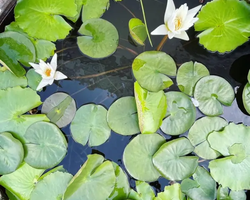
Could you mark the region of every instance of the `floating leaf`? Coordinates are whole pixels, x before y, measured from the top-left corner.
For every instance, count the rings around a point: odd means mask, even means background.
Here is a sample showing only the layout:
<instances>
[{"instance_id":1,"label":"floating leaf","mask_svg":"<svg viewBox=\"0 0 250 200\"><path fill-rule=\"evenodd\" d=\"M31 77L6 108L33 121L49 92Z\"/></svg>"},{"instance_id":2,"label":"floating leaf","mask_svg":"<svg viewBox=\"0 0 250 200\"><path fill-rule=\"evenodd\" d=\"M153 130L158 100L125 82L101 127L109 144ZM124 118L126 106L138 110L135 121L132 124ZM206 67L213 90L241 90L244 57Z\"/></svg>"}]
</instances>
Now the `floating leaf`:
<instances>
[{"instance_id":1,"label":"floating leaf","mask_svg":"<svg viewBox=\"0 0 250 200\"><path fill-rule=\"evenodd\" d=\"M233 88L232 87L226 80L222 78L217 76L211 75L212 76L208 76L204 77L198 81L195 87L194 96L194 97L199 103L199 107L200 111L206 115L211 116L217 116L222 114L223 112L223 108L221 104L225 105L226 106L230 106L232 103L235 97Z\"/></svg>"},{"instance_id":2,"label":"floating leaf","mask_svg":"<svg viewBox=\"0 0 250 200\"><path fill-rule=\"evenodd\" d=\"M128 198L125 200L142 200L139 194L132 189L131 188Z\"/></svg>"},{"instance_id":3,"label":"floating leaf","mask_svg":"<svg viewBox=\"0 0 250 200\"><path fill-rule=\"evenodd\" d=\"M130 18L129 24L129 28L130 34L132 38L136 43L140 45L144 45L144 43L147 37L146 27L145 25L140 19L136 18L132 18L131 20Z\"/></svg>"},{"instance_id":4,"label":"floating leaf","mask_svg":"<svg viewBox=\"0 0 250 200\"><path fill-rule=\"evenodd\" d=\"M64 135L62 133L54 124L46 122L38 122L31 125L27 130L24 136L25 142L24 147L25 145L25 161L31 166L40 169L46 169L54 167L62 161L65 156L67 152L67 142Z\"/></svg>"},{"instance_id":5,"label":"floating leaf","mask_svg":"<svg viewBox=\"0 0 250 200\"><path fill-rule=\"evenodd\" d=\"M228 51L232 51L237 47L248 41L248 37L250 36L250 24L249 18L250 8L248 4L244 1L232 0L216 0L207 3L201 10L198 15L199 20L195 24L195 31L204 31L198 35L198 36L202 45L209 50L213 51L217 51L222 53Z\"/></svg>"},{"instance_id":6,"label":"floating leaf","mask_svg":"<svg viewBox=\"0 0 250 200\"><path fill-rule=\"evenodd\" d=\"M31 0L27 1L18 1L15 10L15 18L18 26L26 32L32 37L40 39L44 39L50 41L55 41L59 39L64 39L72 28L60 15L63 15L67 17L73 17L77 14L75 1L69 0L63 0L65 1L57 0Z\"/></svg>"},{"instance_id":7,"label":"floating leaf","mask_svg":"<svg viewBox=\"0 0 250 200\"><path fill-rule=\"evenodd\" d=\"M129 174L133 177L138 180L151 182L155 181L159 178L160 174L159 173L155 168L152 161L152 158L154 154L160 147L165 141L165 139L161 136L157 134L141 134L137 136L126 146L123 156L123 161L126 168Z\"/></svg>"},{"instance_id":8,"label":"floating leaf","mask_svg":"<svg viewBox=\"0 0 250 200\"><path fill-rule=\"evenodd\" d=\"M136 105L135 98L133 97L123 97L114 102L109 109L107 115L107 120L109 125L112 130L119 134L124 135L132 135L140 132L139 126L138 123L138 118Z\"/></svg>"},{"instance_id":9,"label":"floating leaf","mask_svg":"<svg viewBox=\"0 0 250 200\"><path fill-rule=\"evenodd\" d=\"M180 92L173 91L165 93L168 107L167 110L166 117L163 121L161 126L161 130L165 133L171 135L179 135L185 132L191 127L194 122L196 118L196 109L193 104L190 98L186 95Z\"/></svg>"},{"instance_id":10,"label":"floating leaf","mask_svg":"<svg viewBox=\"0 0 250 200\"><path fill-rule=\"evenodd\" d=\"M39 179L38 181L40 181L46 177L47 176L51 174L59 171L60 172L67 172L63 167L63 165L60 165L56 167L43 174Z\"/></svg>"},{"instance_id":11,"label":"floating leaf","mask_svg":"<svg viewBox=\"0 0 250 200\"><path fill-rule=\"evenodd\" d=\"M45 113L50 120L50 121L54 123L60 128L67 126L73 119L75 115L76 111L76 105L75 100L65 93L59 92L57 92L52 95L45 100L42 107L42 113Z\"/></svg>"},{"instance_id":12,"label":"floating leaf","mask_svg":"<svg viewBox=\"0 0 250 200\"><path fill-rule=\"evenodd\" d=\"M69 183L73 176L72 175L68 173L59 172L55 172L45 177L45 178L38 182L36 186L32 192L30 198L30 200L49 200L62 199L62 197Z\"/></svg>"},{"instance_id":13,"label":"floating leaf","mask_svg":"<svg viewBox=\"0 0 250 200\"><path fill-rule=\"evenodd\" d=\"M250 114L250 83L247 83L244 88L242 95L242 98L244 107L249 114Z\"/></svg>"},{"instance_id":14,"label":"floating leaf","mask_svg":"<svg viewBox=\"0 0 250 200\"><path fill-rule=\"evenodd\" d=\"M34 108L38 107L42 103L39 96L36 92L29 88L24 89L20 87L13 88L9 88L6 90L0 90L0 105L4 105L0 107L0 133L5 131L10 132L14 135L13 136L23 142L24 138L23 137L27 128L32 124L38 121L48 121L47 116L42 114L34 115L22 115Z\"/></svg>"},{"instance_id":15,"label":"floating leaf","mask_svg":"<svg viewBox=\"0 0 250 200\"><path fill-rule=\"evenodd\" d=\"M159 195L153 200L184 200L185 196L182 192L180 186L180 184L178 183L176 183L170 186L165 186L164 191L165 192L161 192L157 194Z\"/></svg>"},{"instance_id":16,"label":"floating leaf","mask_svg":"<svg viewBox=\"0 0 250 200\"><path fill-rule=\"evenodd\" d=\"M83 1L85 0L75 0L75 1L77 8L77 14L73 17L68 17L68 19L74 22L75 24L76 22L79 18L80 17L83 4Z\"/></svg>"},{"instance_id":17,"label":"floating leaf","mask_svg":"<svg viewBox=\"0 0 250 200\"><path fill-rule=\"evenodd\" d=\"M187 138L181 137L183 138L176 139L166 143L161 146L158 151L154 154L153 159L153 163L154 165L163 176L169 180L182 180L191 176L195 171L198 165L198 157L194 156L185 156L190 153L194 150L194 148L191 144Z\"/></svg>"},{"instance_id":18,"label":"floating leaf","mask_svg":"<svg viewBox=\"0 0 250 200\"><path fill-rule=\"evenodd\" d=\"M217 196L217 200L247 200L247 198L246 194L244 190L237 191L233 191L231 190L229 194L229 189L227 188L222 188L221 185L218 189Z\"/></svg>"},{"instance_id":19,"label":"floating leaf","mask_svg":"<svg viewBox=\"0 0 250 200\"><path fill-rule=\"evenodd\" d=\"M157 92L163 89L170 87L173 83L171 79L167 76L175 76L176 74L176 65L173 59L167 54L163 52L155 51L147 51L137 56L133 62L132 67L134 75L139 84L144 88L150 91Z\"/></svg>"},{"instance_id":20,"label":"floating leaf","mask_svg":"<svg viewBox=\"0 0 250 200\"><path fill-rule=\"evenodd\" d=\"M110 137L111 131L108 125L107 120L107 111L103 106L91 104L90 104L80 107L77 111L74 119L72 122L70 127L73 139L77 142L83 145L87 145L87 141L89 146L98 146L104 143Z\"/></svg>"},{"instance_id":21,"label":"floating leaf","mask_svg":"<svg viewBox=\"0 0 250 200\"><path fill-rule=\"evenodd\" d=\"M151 186L147 183L142 181L136 181L136 188L137 192L141 198L143 200L151 200L155 198L155 193Z\"/></svg>"},{"instance_id":22,"label":"floating leaf","mask_svg":"<svg viewBox=\"0 0 250 200\"><path fill-rule=\"evenodd\" d=\"M29 87L36 91L37 88L42 79L42 76L40 74L36 73L34 69L31 69L27 72L26 76L28 80L28 83Z\"/></svg>"},{"instance_id":23,"label":"floating leaf","mask_svg":"<svg viewBox=\"0 0 250 200\"><path fill-rule=\"evenodd\" d=\"M163 91L160 91L156 93L154 92L150 92L140 87L140 86L137 81L136 83L135 81L134 86L135 96L138 114L139 122L139 126L142 134L148 134L156 132L157 130L160 126L162 122L162 120L166 113L167 108L166 97Z\"/></svg>"},{"instance_id":24,"label":"floating leaf","mask_svg":"<svg viewBox=\"0 0 250 200\"><path fill-rule=\"evenodd\" d=\"M190 96L193 96L194 90L195 85L199 79L205 76L209 76L209 72L205 65L202 64L197 62L193 63L192 61L184 63L183 63L178 70L176 80L177 78L177 83L180 90L181 91Z\"/></svg>"},{"instance_id":25,"label":"floating leaf","mask_svg":"<svg viewBox=\"0 0 250 200\"><path fill-rule=\"evenodd\" d=\"M32 191L35 187L38 179L44 171L44 170L32 168L32 167L25 163L22 163L20 167L14 172L10 174L1 176L0 179L0 184L8 190L19 199L22 200L30 200L30 196Z\"/></svg>"},{"instance_id":26,"label":"floating leaf","mask_svg":"<svg viewBox=\"0 0 250 200\"><path fill-rule=\"evenodd\" d=\"M26 73L25 69L18 63L20 62L25 65L28 65L28 62L34 62L36 57L35 49L33 44L32 43L28 38L21 34L16 32L9 31L0 34L0 51L1 59L10 69L16 76L22 76Z\"/></svg>"},{"instance_id":27,"label":"floating leaf","mask_svg":"<svg viewBox=\"0 0 250 200\"><path fill-rule=\"evenodd\" d=\"M116 180L116 178L112 164L110 161L104 161L104 158L100 155L94 154L92 155L88 155L88 159L78 172L73 178L69 184L67 189L64 195L64 200L71 200L82 199L84 196L84 200L103 200L108 198L113 190Z\"/></svg>"},{"instance_id":28,"label":"floating leaf","mask_svg":"<svg viewBox=\"0 0 250 200\"><path fill-rule=\"evenodd\" d=\"M10 87L14 87L18 86L25 87L27 86L27 80L25 76L18 77L13 74L13 73L8 70L4 71L0 71L0 89L3 90L1 89L5 90Z\"/></svg>"},{"instance_id":29,"label":"floating leaf","mask_svg":"<svg viewBox=\"0 0 250 200\"><path fill-rule=\"evenodd\" d=\"M228 187L233 190L239 190L250 189L250 182L248 177L250 176L250 147L248 142L250 139L250 127L247 127L242 124L236 125L232 123L225 127L222 131L214 131L208 136L208 140L211 147L222 154L226 158L217 159L210 162L209 166L212 177L220 184L224 187Z\"/></svg>"},{"instance_id":30,"label":"floating leaf","mask_svg":"<svg viewBox=\"0 0 250 200\"><path fill-rule=\"evenodd\" d=\"M103 19L89 19L83 23L79 30L80 35L81 34L85 36L79 36L77 39L77 43L81 51L88 56L92 58L103 58L109 56L115 52L118 45L119 40L119 36L117 30L114 25L107 21Z\"/></svg>"},{"instance_id":31,"label":"floating leaf","mask_svg":"<svg viewBox=\"0 0 250 200\"><path fill-rule=\"evenodd\" d=\"M6 132L2 133L0 133L0 164L1 162L0 169L0 175L7 174L15 171L20 164L22 163L24 156L24 152L23 147L20 141L14 138L10 133Z\"/></svg>"},{"instance_id":32,"label":"floating leaf","mask_svg":"<svg viewBox=\"0 0 250 200\"><path fill-rule=\"evenodd\" d=\"M181 184L181 188L182 192L183 192L193 200L214 200L216 197L216 183L210 175L207 170L202 167L198 166L196 171L193 175L193 180L191 179L187 179L183 180Z\"/></svg>"},{"instance_id":33,"label":"floating leaf","mask_svg":"<svg viewBox=\"0 0 250 200\"><path fill-rule=\"evenodd\" d=\"M214 131L218 131L220 130L228 124L227 121L222 118L218 117L204 117L196 121L190 129L188 135L188 137L190 141L195 148L194 152L200 157L206 159L214 159L220 156L220 153L211 148L207 140L208 135L212 132Z\"/></svg>"}]
</instances>

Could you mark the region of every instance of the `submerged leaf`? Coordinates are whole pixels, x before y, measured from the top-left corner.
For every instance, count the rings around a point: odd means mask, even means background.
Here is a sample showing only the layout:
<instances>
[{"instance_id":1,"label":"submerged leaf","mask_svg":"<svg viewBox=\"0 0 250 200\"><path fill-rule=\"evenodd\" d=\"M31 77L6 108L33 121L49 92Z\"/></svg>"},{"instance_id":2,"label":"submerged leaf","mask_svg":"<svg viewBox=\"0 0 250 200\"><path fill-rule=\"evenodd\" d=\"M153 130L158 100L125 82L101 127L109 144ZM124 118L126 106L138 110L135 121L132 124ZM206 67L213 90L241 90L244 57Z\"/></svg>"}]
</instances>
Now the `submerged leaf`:
<instances>
[{"instance_id":1,"label":"submerged leaf","mask_svg":"<svg viewBox=\"0 0 250 200\"><path fill-rule=\"evenodd\" d=\"M144 43L147 37L146 27L145 25L140 19L136 18L132 18L131 20L130 18L129 24L129 28L130 34L132 38L136 43L140 45L144 45Z\"/></svg>"}]
</instances>

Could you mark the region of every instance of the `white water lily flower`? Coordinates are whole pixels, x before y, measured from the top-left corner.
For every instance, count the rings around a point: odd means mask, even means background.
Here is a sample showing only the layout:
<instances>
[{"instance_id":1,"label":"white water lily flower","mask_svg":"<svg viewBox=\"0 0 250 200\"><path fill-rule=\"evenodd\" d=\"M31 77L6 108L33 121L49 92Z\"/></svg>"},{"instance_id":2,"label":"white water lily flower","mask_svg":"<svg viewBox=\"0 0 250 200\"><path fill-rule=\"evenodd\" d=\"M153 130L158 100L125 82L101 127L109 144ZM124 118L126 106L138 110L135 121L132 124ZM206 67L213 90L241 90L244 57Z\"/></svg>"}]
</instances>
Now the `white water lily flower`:
<instances>
[{"instance_id":1,"label":"white water lily flower","mask_svg":"<svg viewBox=\"0 0 250 200\"><path fill-rule=\"evenodd\" d=\"M199 18L194 18L194 17L201 7L201 5L194 8L188 11L188 7L186 3L180 6L180 8L176 9L173 0L168 0L164 17L164 24L159 26L155 30L151 32L151 35L168 35L169 40L170 39L174 38L173 37L185 40L189 40L189 38L186 32L185 31L189 29L198 19Z\"/></svg>"},{"instance_id":2,"label":"white water lily flower","mask_svg":"<svg viewBox=\"0 0 250 200\"><path fill-rule=\"evenodd\" d=\"M48 85L52 85L55 79L56 80L60 80L65 79L68 77L62 73L58 71L56 71L57 67L57 54L54 54L54 55L50 63L46 63L42 60L41 59L39 64L32 63L28 63L35 69L36 72L42 76L42 79L38 86L36 90L39 90Z\"/></svg>"}]
</instances>

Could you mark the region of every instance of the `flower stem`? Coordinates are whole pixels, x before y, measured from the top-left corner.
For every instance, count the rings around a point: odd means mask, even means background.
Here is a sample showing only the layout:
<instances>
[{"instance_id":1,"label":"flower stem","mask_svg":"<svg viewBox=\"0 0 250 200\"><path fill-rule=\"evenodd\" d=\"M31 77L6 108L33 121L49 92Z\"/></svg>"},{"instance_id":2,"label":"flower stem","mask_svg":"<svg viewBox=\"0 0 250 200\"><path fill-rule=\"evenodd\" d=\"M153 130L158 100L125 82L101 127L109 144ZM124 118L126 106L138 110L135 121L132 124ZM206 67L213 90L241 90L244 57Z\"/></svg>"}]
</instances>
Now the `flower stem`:
<instances>
[{"instance_id":1,"label":"flower stem","mask_svg":"<svg viewBox=\"0 0 250 200\"><path fill-rule=\"evenodd\" d=\"M144 8L142 0L140 0L142 11L143 16L146 29L146 30L148 37L151 47L153 47L153 46L150 35L148 29L146 19Z\"/></svg>"},{"instance_id":2,"label":"flower stem","mask_svg":"<svg viewBox=\"0 0 250 200\"><path fill-rule=\"evenodd\" d=\"M167 36L166 34L158 46L156 50L159 51L161 51L168 38L168 34Z\"/></svg>"}]
</instances>

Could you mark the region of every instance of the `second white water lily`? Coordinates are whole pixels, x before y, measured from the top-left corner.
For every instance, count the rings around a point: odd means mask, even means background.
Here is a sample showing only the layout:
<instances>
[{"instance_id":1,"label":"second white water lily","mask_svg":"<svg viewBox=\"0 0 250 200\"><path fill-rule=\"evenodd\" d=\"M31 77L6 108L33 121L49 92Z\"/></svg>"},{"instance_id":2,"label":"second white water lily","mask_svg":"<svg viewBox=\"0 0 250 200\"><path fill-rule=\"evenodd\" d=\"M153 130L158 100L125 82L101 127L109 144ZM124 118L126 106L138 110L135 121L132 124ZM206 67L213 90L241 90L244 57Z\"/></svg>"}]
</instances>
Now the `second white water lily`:
<instances>
[{"instance_id":1,"label":"second white water lily","mask_svg":"<svg viewBox=\"0 0 250 200\"><path fill-rule=\"evenodd\" d=\"M57 54L54 54L54 55L50 63L46 63L42 60L41 59L39 64L32 63L28 63L35 69L36 72L42 76L42 79L37 88L37 90L39 90L48 85L52 85L55 79L56 80L60 80L65 79L68 77L62 73L58 71L56 71L57 69Z\"/></svg>"},{"instance_id":2,"label":"second white water lily","mask_svg":"<svg viewBox=\"0 0 250 200\"><path fill-rule=\"evenodd\" d=\"M168 35L168 38L171 39L174 37L185 40L189 40L189 38L186 32L186 31L199 19L194 17L201 7L201 5L194 8L188 11L188 7L186 3L180 6L180 8L176 9L173 0L168 0L168 1L164 17L164 24L161 25L151 32L151 35Z\"/></svg>"}]
</instances>

